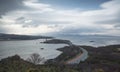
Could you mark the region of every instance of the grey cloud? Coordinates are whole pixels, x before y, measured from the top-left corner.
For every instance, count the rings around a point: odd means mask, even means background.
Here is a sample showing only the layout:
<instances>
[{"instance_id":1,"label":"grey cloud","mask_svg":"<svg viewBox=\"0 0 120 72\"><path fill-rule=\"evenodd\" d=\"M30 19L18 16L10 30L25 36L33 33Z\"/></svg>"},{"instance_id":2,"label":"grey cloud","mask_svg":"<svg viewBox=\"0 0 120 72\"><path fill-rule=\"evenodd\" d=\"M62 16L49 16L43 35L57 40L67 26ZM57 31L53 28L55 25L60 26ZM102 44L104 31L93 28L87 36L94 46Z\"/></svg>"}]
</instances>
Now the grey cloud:
<instances>
[{"instance_id":1,"label":"grey cloud","mask_svg":"<svg viewBox=\"0 0 120 72\"><path fill-rule=\"evenodd\" d=\"M116 19L105 20L97 22L95 23L100 24L113 24L120 23L120 18L116 18Z\"/></svg>"},{"instance_id":2,"label":"grey cloud","mask_svg":"<svg viewBox=\"0 0 120 72\"><path fill-rule=\"evenodd\" d=\"M22 17L20 17L16 19L17 21L24 20L26 18Z\"/></svg>"},{"instance_id":3,"label":"grey cloud","mask_svg":"<svg viewBox=\"0 0 120 72\"><path fill-rule=\"evenodd\" d=\"M3 17L1 16L8 12L13 10L20 9L24 8L23 0L0 0L0 17Z\"/></svg>"},{"instance_id":4,"label":"grey cloud","mask_svg":"<svg viewBox=\"0 0 120 72\"><path fill-rule=\"evenodd\" d=\"M114 27L118 30L120 30L120 22L118 25L117 23Z\"/></svg>"},{"instance_id":5,"label":"grey cloud","mask_svg":"<svg viewBox=\"0 0 120 72\"><path fill-rule=\"evenodd\" d=\"M120 26L119 23L120 25L120 10L118 10L115 14L111 15L109 15L109 17L113 17L113 19L108 19L100 21L94 22L97 24L111 24L115 25Z\"/></svg>"},{"instance_id":6,"label":"grey cloud","mask_svg":"<svg viewBox=\"0 0 120 72\"><path fill-rule=\"evenodd\" d=\"M40 25L36 24L25 24L21 26L24 28L29 27L38 27Z\"/></svg>"},{"instance_id":7,"label":"grey cloud","mask_svg":"<svg viewBox=\"0 0 120 72\"><path fill-rule=\"evenodd\" d=\"M44 21L38 20L40 21L33 20L35 21L30 22L32 23L29 23L25 24L27 23L23 24L23 27L27 27L31 26L32 27L36 27L40 25L57 25L55 26L63 24L69 24L71 22L64 21L60 22L62 21Z\"/></svg>"},{"instance_id":8,"label":"grey cloud","mask_svg":"<svg viewBox=\"0 0 120 72\"><path fill-rule=\"evenodd\" d=\"M33 22L34 21L27 23L24 22L30 20L24 17L20 17L16 19L15 18L16 24L21 24L23 28L24 27L37 27L39 25Z\"/></svg>"},{"instance_id":9,"label":"grey cloud","mask_svg":"<svg viewBox=\"0 0 120 72\"><path fill-rule=\"evenodd\" d=\"M58 26L56 25L67 24L71 24L71 22L65 21L53 21L45 19L46 20L40 19L31 19L23 17L20 17L15 20L17 24L22 24L23 27L36 27L40 25L55 25ZM28 20L31 20L31 22L27 23L24 22Z\"/></svg>"},{"instance_id":10,"label":"grey cloud","mask_svg":"<svg viewBox=\"0 0 120 72\"><path fill-rule=\"evenodd\" d=\"M54 24L56 25L49 25L48 28L60 27L61 26Z\"/></svg>"},{"instance_id":11,"label":"grey cloud","mask_svg":"<svg viewBox=\"0 0 120 72\"><path fill-rule=\"evenodd\" d=\"M120 18L115 18L117 19L106 20L97 22L97 24L112 24L113 25L115 29L120 29Z\"/></svg>"},{"instance_id":12,"label":"grey cloud","mask_svg":"<svg viewBox=\"0 0 120 72\"><path fill-rule=\"evenodd\" d=\"M24 24L25 18L26 17L20 17L15 20L17 24Z\"/></svg>"}]
</instances>

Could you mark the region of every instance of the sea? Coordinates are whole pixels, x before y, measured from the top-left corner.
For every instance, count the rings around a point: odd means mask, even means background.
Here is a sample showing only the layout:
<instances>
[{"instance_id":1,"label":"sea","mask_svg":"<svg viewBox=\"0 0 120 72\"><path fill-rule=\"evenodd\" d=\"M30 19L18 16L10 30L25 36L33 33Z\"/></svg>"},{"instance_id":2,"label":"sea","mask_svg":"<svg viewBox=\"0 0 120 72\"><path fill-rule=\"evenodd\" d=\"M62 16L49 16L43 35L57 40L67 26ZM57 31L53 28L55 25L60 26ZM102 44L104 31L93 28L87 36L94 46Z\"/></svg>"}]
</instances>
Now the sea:
<instances>
[{"instance_id":1,"label":"sea","mask_svg":"<svg viewBox=\"0 0 120 72\"><path fill-rule=\"evenodd\" d=\"M30 54L37 53L40 55L40 56L45 58L46 60L55 58L62 53L63 52L61 52L55 49L61 48L65 46L69 46L66 44L46 44L40 43L46 40L44 39L38 39L36 40L23 40L7 41L0 41L0 60L4 58L6 58L17 54L18 55L23 59L26 60L32 55ZM64 36L57 36L54 38L61 39L70 40L73 44L80 45L95 46L93 47L104 46L109 45L120 44L120 37L118 36L70 36L66 35L68 36L62 35Z\"/></svg>"}]
</instances>

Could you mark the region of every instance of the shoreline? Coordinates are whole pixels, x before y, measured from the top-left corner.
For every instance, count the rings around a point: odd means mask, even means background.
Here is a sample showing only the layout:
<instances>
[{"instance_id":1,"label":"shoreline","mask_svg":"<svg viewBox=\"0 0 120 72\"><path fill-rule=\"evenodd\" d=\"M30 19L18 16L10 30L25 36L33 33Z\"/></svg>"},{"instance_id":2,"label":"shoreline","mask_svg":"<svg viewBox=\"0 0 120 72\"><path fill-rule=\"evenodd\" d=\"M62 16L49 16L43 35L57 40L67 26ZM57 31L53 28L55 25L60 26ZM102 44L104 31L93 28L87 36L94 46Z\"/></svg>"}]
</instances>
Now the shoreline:
<instances>
[{"instance_id":1,"label":"shoreline","mask_svg":"<svg viewBox=\"0 0 120 72\"><path fill-rule=\"evenodd\" d=\"M96 51L100 51L102 56L102 53L104 54L108 54L106 53L109 51L110 52L112 52L114 50L114 46L116 47L117 45L120 49L120 44L116 44L116 46L115 44L113 45L99 46L98 47L85 45L81 46L82 45L77 45L73 44L70 40L66 41L68 40L64 40L58 39L56 40L52 39L54 40L49 40L43 43L54 44L56 44L56 41L58 45L59 44L64 43L69 45L70 46L66 46L62 48L56 49L63 52L61 53L63 54L61 54L57 57L53 59L48 60L47 64L48 63L50 62L51 63L58 63L62 64L60 63L65 64L78 64L82 61L83 62L86 60L90 60L86 58L88 58L88 54L89 55L91 56L90 52L92 51L89 50L93 50L92 54L93 53L95 54L92 56L96 56L95 53L96 55ZM80 49L81 47L81 50L76 53L75 52L73 56L72 53L78 49ZM110 48L108 47L112 48L110 51L109 50L108 48ZM102 52L106 51L107 51L107 52L104 53ZM101 50L102 48L102 51Z\"/></svg>"},{"instance_id":2,"label":"shoreline","mask_svg":"<svg viewBox=\"0 0 120 72\"><path fill-rule=\"evenodd\" d=\"M94 54L94 55L97 54L96 52L98 52L99 53L100 52L100 53L106 54L108 51L109 53L112 52L112 50L114 50L114 46L116 47L116 46L118 46L118 48L120 48L120 46L119 46L120 44L117 44L117 45L115 44L115 45L98 46L100 47L88 46L88 45L84 45L82 46L82 45L76 45L72 43L70 40L55 39L55 41L54 40L51 40L49 41L49 40L47 40L49 42L45 44L66 44L70 46L67 46L57 49L59 51L63 52L58 56L56 58L52 59L52 61L53 61L55 62L58 63L59 61L60 63L65 63L65 62L68 62L69 63L73 61L74 64L74 61L76 61L78 59L79 63L76 63L79 64L82 61L86 60L87 58L86 57L88 57L89 54L91 54L91 50L92 50L92 54ZM81 48L85 49L86 51L89 51L85 55L83 55L84 54L83 51ZM110 50L110 52L109 52L109 49L108 49L109 47L112 47L112 50ZM51 59L48 59L48 60L51 60ZM52 41L52 43L51 42ZM56 43L56 42L58 42ZM106 49L106 48L108 48ZM21 41L21 40L20 41ZM120 50L119 51L120 51ZM105 51L105 52L104 51Z\"/></svg>"},{"instance_id":3,"label":"shoreline","mask_svg":"<svg viewBox=\"0 0 120 72\"><path fill-rule=\"evenodd\" d=\"M85 60L81 60L83 64L85 62L86 64L86 60L88 62L91 57L91 56L94 57L95 56L96 57L99 53L99 55L109 55L110 53L110 55L114 53L112 52L118 52L116 53L120 54L119 52L120 52L119 47L120 49L120 44L115 45L117 44L113 45L109 45L96 47L94 47L85 45L87 46L83 45L85 46L77 46L80 47L84 48L87 52L88 50L88 55L89 57ZM66 61L62 62L64 61L60 62L55 62L56 58L58 61L60 59L61 61L61 56L65 54L63 53L66 53L69 48L65 47L62 48L56 49L62 52L62 54L61 54L57 57L53 59L49 59L48 62L49 65L49 62L53 62L54 60L55 63L59 63L62 64L60 63L65 64L63 63L67 64L64 62L68 62ZM78 57L81 57L82 54L80 52L79 55L77 53ZM72 57L74 58L67 59L69 60L73 59L73 61L75 57L76 59L76 56ZM93 59L95 58L91 59L94 61L90 61L92 62L95 61ZM114 56L113 54L112 58ZM118 49L119 51L116 50ZM118 54L117 56L119 56ZM74 47L74 49L75 49L75 48ZM105 56L103 56L103 57L104 57ZM98 56L98 58L99 58L99 57ZM63 59L64 59L64 58L63 57ZM118 59L119 59L119 58L118 57ZM99 60L98 59L98 61L99 61ZM91 54L92 54L92 55L91 55Z\"/></svg>"}]
</instances>

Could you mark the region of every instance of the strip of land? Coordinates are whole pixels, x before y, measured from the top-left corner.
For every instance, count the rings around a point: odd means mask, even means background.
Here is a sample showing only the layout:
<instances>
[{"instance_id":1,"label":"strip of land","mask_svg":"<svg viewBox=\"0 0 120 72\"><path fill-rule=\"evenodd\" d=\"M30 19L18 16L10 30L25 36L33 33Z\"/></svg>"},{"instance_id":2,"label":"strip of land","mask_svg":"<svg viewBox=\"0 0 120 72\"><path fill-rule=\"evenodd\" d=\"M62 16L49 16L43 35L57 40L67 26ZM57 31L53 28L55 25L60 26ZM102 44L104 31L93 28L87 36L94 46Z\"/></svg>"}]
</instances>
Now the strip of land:
<instances>
[{"instance_id":1,"label":"strip of land","mask_svg":"<svg viewBox=\"0 0 120 72\"><path fill-rule=\"evenodd\" d=\"M17 40L28 40L41 39L52 39L54 37L44 36L38 36L26 35L22 35L10 34L6 34L0 33L0 41L4 41Z\"/></svg>"},{"instance_id":2,"label":"strip of land","mask_svg":"<svg viewBox=\"0 0 120 72\"><path fill-rule=\"evenodd\" d=\"M67 40L55 39L51 39L53 40L48 40L42 43L53 44L68 44L69 46L64 47L69 49L67 49L67 52L65 49L66 52L64 52L59 56L53 60L51 61L54 62L59 63L57 62L61 63L66 64L79 64L82 59L83 62L86 58L87 60L87 57L88 53L85 49L73 44L71 41ZM60 50L62 49L57 49ZM63 50L63 51L64 51L64 50Z\"/></svg>"}]
</instances>

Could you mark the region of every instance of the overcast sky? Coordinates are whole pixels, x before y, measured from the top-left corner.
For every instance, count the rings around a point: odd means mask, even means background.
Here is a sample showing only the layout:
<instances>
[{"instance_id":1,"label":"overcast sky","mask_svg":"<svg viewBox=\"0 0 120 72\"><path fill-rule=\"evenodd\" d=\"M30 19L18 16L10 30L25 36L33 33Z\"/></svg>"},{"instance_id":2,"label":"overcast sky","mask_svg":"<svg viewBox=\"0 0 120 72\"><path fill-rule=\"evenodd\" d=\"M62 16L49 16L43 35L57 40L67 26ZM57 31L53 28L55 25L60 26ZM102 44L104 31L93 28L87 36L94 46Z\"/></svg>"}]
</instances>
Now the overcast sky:
<instances>
[{"instance_id":1,"label":"overcast sky","mask_svg":"<svg viewBox=\"0 0 120 72\"><path fill-rule=\"evenodd\" d=\"M120 37L120 0L0 0L0 33L26 34L68 34L83 34L87 35L91 34L108 35L119 35Z\"/></svg>"}]
</instances>

